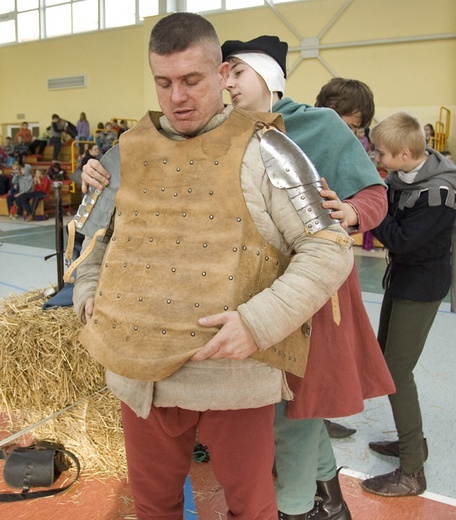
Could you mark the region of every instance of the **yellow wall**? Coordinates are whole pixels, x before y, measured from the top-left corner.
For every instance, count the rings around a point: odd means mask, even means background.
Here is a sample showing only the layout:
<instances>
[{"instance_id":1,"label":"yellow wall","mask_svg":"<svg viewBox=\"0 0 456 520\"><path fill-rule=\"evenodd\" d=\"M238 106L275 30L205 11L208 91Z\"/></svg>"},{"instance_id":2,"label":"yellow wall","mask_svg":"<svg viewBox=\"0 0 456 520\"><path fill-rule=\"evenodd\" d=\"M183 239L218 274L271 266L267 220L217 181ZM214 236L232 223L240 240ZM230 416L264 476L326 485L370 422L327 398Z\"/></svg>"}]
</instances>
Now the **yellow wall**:
<instances>
[{"instance_id":1,"label":"yellow wall","mask_svg":"<svg viewBox=\"0 0 456 520\"><path fill-rule=\"evenodd\" d=\"M320 87L333 76L317 58L300 60L299 46L301 38L317 37L322 33L320 44L329 45L344 42L354 42L446 34L454 34L450 39L320 50L319 56L337 75L361 79L370 85L375 95L377 120L398 109L407 109L416 114L423 122L435 124L442 105L452 110L452 126L449 147L456 154L456 38L456 2L452 0L370 0L313 0L302 2L278 5L273 9L267 6L206 16L214 25L222 42L227 39L247 40L262 34L276 34L289 43L288 69L296 66L288 78L286 94L298 101L313 103ZM53 112L75 122L81 110L86 112L92 126L113 116L139 119L148 107L158 109L147 61L147 44L150 31L158 17L145 19L144 26L118 29L5 47L0 47L0 121L16 121L17 113L24 113L27 120L47 125ZM88 80L88 88L48 92L47 78L86 73ZM342 14L338 17L339 10L348 5ZM326 30L333 18L339 18Z\"/></svg>"}]
</instances>

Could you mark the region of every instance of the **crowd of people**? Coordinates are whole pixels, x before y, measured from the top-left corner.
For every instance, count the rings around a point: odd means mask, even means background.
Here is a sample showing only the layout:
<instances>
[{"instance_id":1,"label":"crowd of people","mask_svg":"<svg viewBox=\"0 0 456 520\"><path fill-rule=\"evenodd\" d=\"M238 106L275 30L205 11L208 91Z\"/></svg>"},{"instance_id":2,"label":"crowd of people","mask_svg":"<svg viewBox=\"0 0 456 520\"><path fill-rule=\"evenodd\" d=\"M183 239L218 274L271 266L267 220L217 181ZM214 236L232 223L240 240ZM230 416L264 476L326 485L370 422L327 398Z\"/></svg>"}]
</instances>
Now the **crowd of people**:
<instances>
[{"instance_id":1,"label":"crowd of people","mask_svg":"<svg viewBox=\"0 0 456 520\"><path fill-rule=\"evenodd\" d=\"M329 420L361 412L364 399L388 395L399 439L369 443L372 451L400 459L395 471L367 479L362 484L364 491L386 497L415 496L427 490L424 469L428 447L413 373L440 304L449 291L452 272L450 253L455 218L456 166L448 157L427 146L425 131L418 119L407 112L396 112L369 129L375 110L373 91L360 80L335 78L322 87L314 105L296 102L285 96L287 44L276 37L263 35L248 41L228 40L221 46L214 28L204 17L190 13L176 13L160 19L150 33L149 59L161 112L149 112L126 134L112 122L102 125L93 143L85 143L79 164L83 194L95 187L98 197L86 197L74 219L74 228L85 235L83 261L78 262L74 294L74 310L84 326L78 339L105 369L108 388L120 399L129 477L138 520L183 518L183 488L197 438L208 449L215 476L225 492L229 520L352 520L339 483L339 470L329 437L344 436L343 427ZM369 231L387 248L389 260L383 281L384 292L378 333L374 332L362 300L350 235ZM31 168L18 162L8 200L17 204L18 213L33 214L33 203L46 191L43 176L31 177ZM85 115L81 114L77 136L91 136ZM375 167L380 162L388 174L383 181ZM228 90L232 104L223 104L223 90ZM295 171L295 159L307 167Z\"/></svg>"}]
</instances>

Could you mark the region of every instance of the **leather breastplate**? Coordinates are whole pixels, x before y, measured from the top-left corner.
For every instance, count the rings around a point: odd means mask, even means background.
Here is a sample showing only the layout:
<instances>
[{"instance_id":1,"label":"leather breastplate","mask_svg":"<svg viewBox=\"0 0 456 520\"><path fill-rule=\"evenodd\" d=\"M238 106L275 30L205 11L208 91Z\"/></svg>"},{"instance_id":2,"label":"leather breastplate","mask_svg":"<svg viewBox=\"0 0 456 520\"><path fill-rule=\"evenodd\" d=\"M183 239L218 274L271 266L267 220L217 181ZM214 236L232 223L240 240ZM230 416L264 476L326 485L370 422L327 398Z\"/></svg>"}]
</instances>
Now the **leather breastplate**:
<instances>
[{"instance_id":1,"label":"leather breastplate","mask_svg":"<svg viewBox=\"0 0 456 520\"><path fill-rule=\"evenodd\" d=\"M173 373L211 339L218 329L200 327L196 321L201 317L233 310L272 283L286 268L288 261L280 251L266 243L255 227L243 197L240 176L242 159L253 132L256 118L234 110L230 117L214 130L187 140L173 141L159 133L148 115L120 139L120 148L122 177L115 201L115 226L102 266L95 301L93 316L80 335L81 342L101 364L113 372L130 378L158 381ZM269 123L277 116L268 115Z\"/></svg>"}]
</instances>

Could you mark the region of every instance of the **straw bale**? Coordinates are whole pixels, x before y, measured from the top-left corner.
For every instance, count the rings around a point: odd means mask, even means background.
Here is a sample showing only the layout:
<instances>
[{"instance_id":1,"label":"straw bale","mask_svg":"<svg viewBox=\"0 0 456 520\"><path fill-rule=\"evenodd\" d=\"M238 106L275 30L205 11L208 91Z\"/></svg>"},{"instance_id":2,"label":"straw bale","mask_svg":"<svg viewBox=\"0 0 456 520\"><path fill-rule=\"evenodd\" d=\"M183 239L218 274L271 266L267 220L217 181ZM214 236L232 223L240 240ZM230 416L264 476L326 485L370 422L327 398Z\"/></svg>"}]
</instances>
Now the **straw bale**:
<instances>
[{"instance_id":1,"label":"straw bale","mask_svg":"<svg viewBox=\"0 0 456 520\"><path fill-rule=\"evenodd\" d=\"M40 290L20 295L16 295L0 301L0 381L0 410L6 414L9 423L6 427L10 432L19 431L42 419L47 417L64 408L80 401L77 405L35 429L32 433L36 438L48 438L60 441L80 458L82 468L99 477L125 476L126 468L119 402L108 390L95 394L105 386L103 367L93 360L77 339L80 328L72 307L61 307L43 311L42 306L45 300Z\"/></svg>"}]
</instances>

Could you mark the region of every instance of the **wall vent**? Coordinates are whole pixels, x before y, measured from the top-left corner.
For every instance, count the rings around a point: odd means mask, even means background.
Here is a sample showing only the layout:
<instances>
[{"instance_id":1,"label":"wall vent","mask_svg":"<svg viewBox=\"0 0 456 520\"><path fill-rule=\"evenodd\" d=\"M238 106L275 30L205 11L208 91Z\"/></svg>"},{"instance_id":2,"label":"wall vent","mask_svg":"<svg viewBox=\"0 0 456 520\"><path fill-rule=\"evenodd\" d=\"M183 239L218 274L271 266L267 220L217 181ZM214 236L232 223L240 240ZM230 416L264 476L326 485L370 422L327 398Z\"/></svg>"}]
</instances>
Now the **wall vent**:
<instances>
[{"instance_id":1,"label":"wall vent","mask_svg":"<svg viewBox=\"0 0 456 520\"><path fill-rule=\"evenodd\" d=\"M82 88L87 86L87 80L86 76L82 75L80 76L74 76L55 78L48 79L48 90L69 89L78 88Z\"/></svg>"}]
</instances>

